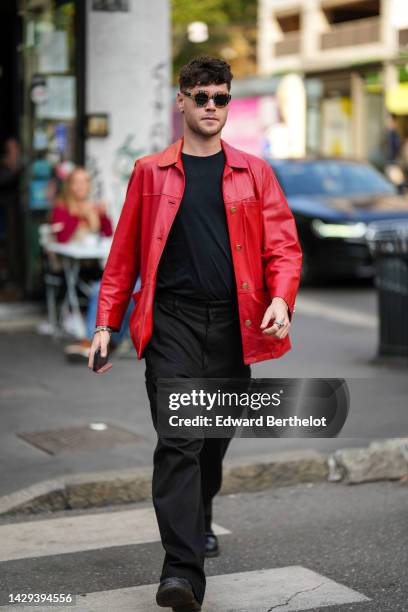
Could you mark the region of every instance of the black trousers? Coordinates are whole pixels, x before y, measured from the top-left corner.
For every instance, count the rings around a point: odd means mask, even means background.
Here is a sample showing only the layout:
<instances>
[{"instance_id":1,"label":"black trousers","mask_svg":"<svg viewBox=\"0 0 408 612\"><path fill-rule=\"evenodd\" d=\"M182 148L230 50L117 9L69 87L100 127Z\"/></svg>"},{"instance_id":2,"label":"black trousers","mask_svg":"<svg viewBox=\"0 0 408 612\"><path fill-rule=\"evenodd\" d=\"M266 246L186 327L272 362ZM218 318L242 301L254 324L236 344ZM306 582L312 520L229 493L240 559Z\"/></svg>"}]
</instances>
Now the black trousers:
<instances>
[{"instance_id":1,"label":"black trousers","mask_svg":"<svg viewBox=\"0 0 408 612\"><path fill-rule=\"evenodd\" d=\"M160 579L175 576L189 579L199 603L203 601L206 583L204 568L205 552L205 532L211 531L212 511L212 500L222 485L222 461L232 438L164 438L159 435L153 457L152 497L165 555ZM201 303L166 293L155 296L152 337L144 351L146 366L145 377L153 424L157 430L157 377L215 378L228 377L247 378L251 376L250 366L244 364L243 360L237 301L225 301Z\"/></svg>"}]
</instances>

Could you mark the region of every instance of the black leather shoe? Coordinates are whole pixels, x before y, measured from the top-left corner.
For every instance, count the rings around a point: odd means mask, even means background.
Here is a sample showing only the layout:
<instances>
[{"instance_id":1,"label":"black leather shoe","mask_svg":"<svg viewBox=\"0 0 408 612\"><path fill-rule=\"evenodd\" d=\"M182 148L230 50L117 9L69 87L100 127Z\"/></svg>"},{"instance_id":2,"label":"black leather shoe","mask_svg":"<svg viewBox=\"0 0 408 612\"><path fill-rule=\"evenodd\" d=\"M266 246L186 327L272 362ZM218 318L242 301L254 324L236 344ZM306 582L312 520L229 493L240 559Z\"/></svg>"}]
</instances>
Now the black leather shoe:
<instances>
[{"instance_id":1,"label":"black leather shoe","mask_svg":"<svg viewBox=\"0 0 408 612\"><path fill-rule=\"evenodd\" d=\"M156 603L161 607L172 607L173 612L197 612L201 611L201 605L196 599L191 584L187 579L179 577L169 577L161 581L156 596Z\"/></svg>"},{"instance_id":2,"label":"black leather shoe","mask_svg":"<svg viewBox=\"0 0 408 612\"><path fill-rule=\"evenodd\" d=\"M217 557L220 553L219 546L217 537L214 533L210 532L206 532L205 537L205 557Z\"/></svg>"}]
</instances>

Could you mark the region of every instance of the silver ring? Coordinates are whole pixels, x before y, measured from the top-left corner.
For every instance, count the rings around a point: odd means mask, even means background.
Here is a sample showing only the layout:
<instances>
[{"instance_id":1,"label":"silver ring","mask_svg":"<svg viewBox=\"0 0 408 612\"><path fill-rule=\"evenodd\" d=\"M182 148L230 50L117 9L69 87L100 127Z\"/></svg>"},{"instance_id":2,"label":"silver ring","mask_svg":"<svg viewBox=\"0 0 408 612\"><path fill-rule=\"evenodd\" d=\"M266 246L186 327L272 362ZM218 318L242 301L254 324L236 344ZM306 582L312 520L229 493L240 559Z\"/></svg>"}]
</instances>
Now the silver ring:
<instances>
[{"instance_id":1,"label":"silver ring","mask_svg":"<svg viewBox=\"0 0 408 612\"><path fill-rule=\"evenodd\" d=\"M285 325L284 324L282 321L279 321L275 320L275 324L280 328Z\"/></svg>"}]
</instances>

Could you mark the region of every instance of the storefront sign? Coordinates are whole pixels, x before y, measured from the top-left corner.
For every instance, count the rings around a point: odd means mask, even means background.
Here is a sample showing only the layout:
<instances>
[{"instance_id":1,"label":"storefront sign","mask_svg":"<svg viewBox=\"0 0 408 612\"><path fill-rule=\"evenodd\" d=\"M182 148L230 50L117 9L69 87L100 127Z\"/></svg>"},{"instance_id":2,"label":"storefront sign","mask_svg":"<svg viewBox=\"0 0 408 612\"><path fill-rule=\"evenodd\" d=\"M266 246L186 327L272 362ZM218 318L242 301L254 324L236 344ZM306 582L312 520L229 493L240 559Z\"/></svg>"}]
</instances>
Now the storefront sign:
<instances>
[{"instance_id":1,"label":"storefront sign","mask_svg":"<svg viewBox=\"0 0 408 612\"><path fill-rule=\"evenodd\" d=\"M36 151L46 150L48 147L48 139L46 131L40 127L34 129L33 136L33 146Z\"/></svg>"},{"instance_id":2,"label":"storefront sign","mask_svg":"<svg viewBox=\"0 0 408 612\"><path fill-rule=\"evenodd\" d=\"M30 209L39 209L48 208L50 204L48 197L48 192L49 180L35 179L30 182L29 188L29 205Z\"/></svg>"},{"instance_id":3,"label":"storefront sign","mask_svg":"<svg viewBox=\"0 0 408 612\"><path fill-rule=\"evenodd\" d=\"M67 125L63 123L55 124L55 149L61 152L66 151L67 145Z\"/></svg>"},{"instance_id":4,"label":"storefront sign","mask_svg":"<svg viewBox=\"0 0 408 612\"><path fill-rule=\"evenodd\" d=\"M351 99L347 97L340 97L336 98L329 98L322 101L322 134L323 138L322 145L322 151L325 155L336 156L348 156L352 155L351 120Z\"/></svg>"},{"instance_id":5,"label":"storefront sign","mask_svg":"<svg viewBox=\"0 0 408 612\"><path fill-rule=\"evenodd\" d=\"M263 109L266 99L272 107L272 115L276 115L273 110L276 105L273 97L254 96L250 97L233 99L230 104L228 119L223 131L224 138L234 146L252 154L259 156L263 155L265 147L265 142L267 138L267 130L273 122L273 116L269 118L269 121L264 119L265 115Z\"/></svg>"},{"instance_id":6,"label":"storefront sign","mask_svg":"<svg viewBox=\"0 0 408 612\"><path fill-rule=\"evenodd\" d=\"M36 159L32 164L31 168L31 172L32 178L39 179L47 179L51 178L52 174L52 167L48 160L44 159Z\"/></svg>"},{"instance_id":7,"label":"storefront sign","mask_svg":"<svg viewBox=\"0 0 408 612\"><path fill-rule=\"evenodd\" d=\"M87 115L86 120L85 129L86 137L107 137L109 134L109 118L108 114L104 113L95 113Z\"/></svg>"},{"instance_id":8,"label":"storefront sign","mask_svg":"<svg viewBox=\"0 0 408 612\"><path fill-rule=\"evenodd\" d=\"M386 92L386 106L387 110L391 113L403 115L408 114L408 83L400 83L398 86Z\"/></svg>"},{"instance_id":9,"label":"storefront sign","mask_svg":"<svg viewBox=\"0 0 408 612\"><path fill-rule=\"evenodd\" d=\"M55 30L51 31L46 31L41 33L38 53L39 65L39 72L44 73L51 72L55 73L68 71L68 53L67 32L60 30Z\"/></svg>"},{"instance_id":10,"label":"storefront sign","mask_svg":"<svg viewBox=\"0 0 408 612\"><path fill-rule=\"evenodd\" d=\"M70 120L75 118L75 77L71 76L50 76L46 78L47 98L45 102L37 106L36 118L40 119L49 119Z\"/></svg>"}]
</instances>

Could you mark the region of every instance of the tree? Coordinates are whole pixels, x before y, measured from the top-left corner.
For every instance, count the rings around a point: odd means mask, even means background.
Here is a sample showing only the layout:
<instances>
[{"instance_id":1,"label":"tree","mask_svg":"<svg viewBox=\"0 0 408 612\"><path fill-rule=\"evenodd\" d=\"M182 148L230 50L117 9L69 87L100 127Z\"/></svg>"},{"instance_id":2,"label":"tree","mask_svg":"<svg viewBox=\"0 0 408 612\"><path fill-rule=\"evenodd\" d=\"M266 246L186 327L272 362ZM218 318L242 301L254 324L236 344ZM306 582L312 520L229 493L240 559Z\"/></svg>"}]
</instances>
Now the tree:
<instances>
[{"instance_id":1,"label":"tree","mask_svg":"<svg viewBox=\"0 0 408 612\"><path fill-rule=\"evenodd\" d=\"M179 69L194 57L205 54L223 58L230 63L234 77L240 77L256 73L257 0L172 0L173 58L173 83L176 84ZM200 43L194 43L189 40L187 34L187 25L195 21L202 21L207 24L209 31L209 37L207 41Z\"/></svg>"}]
</instances>

